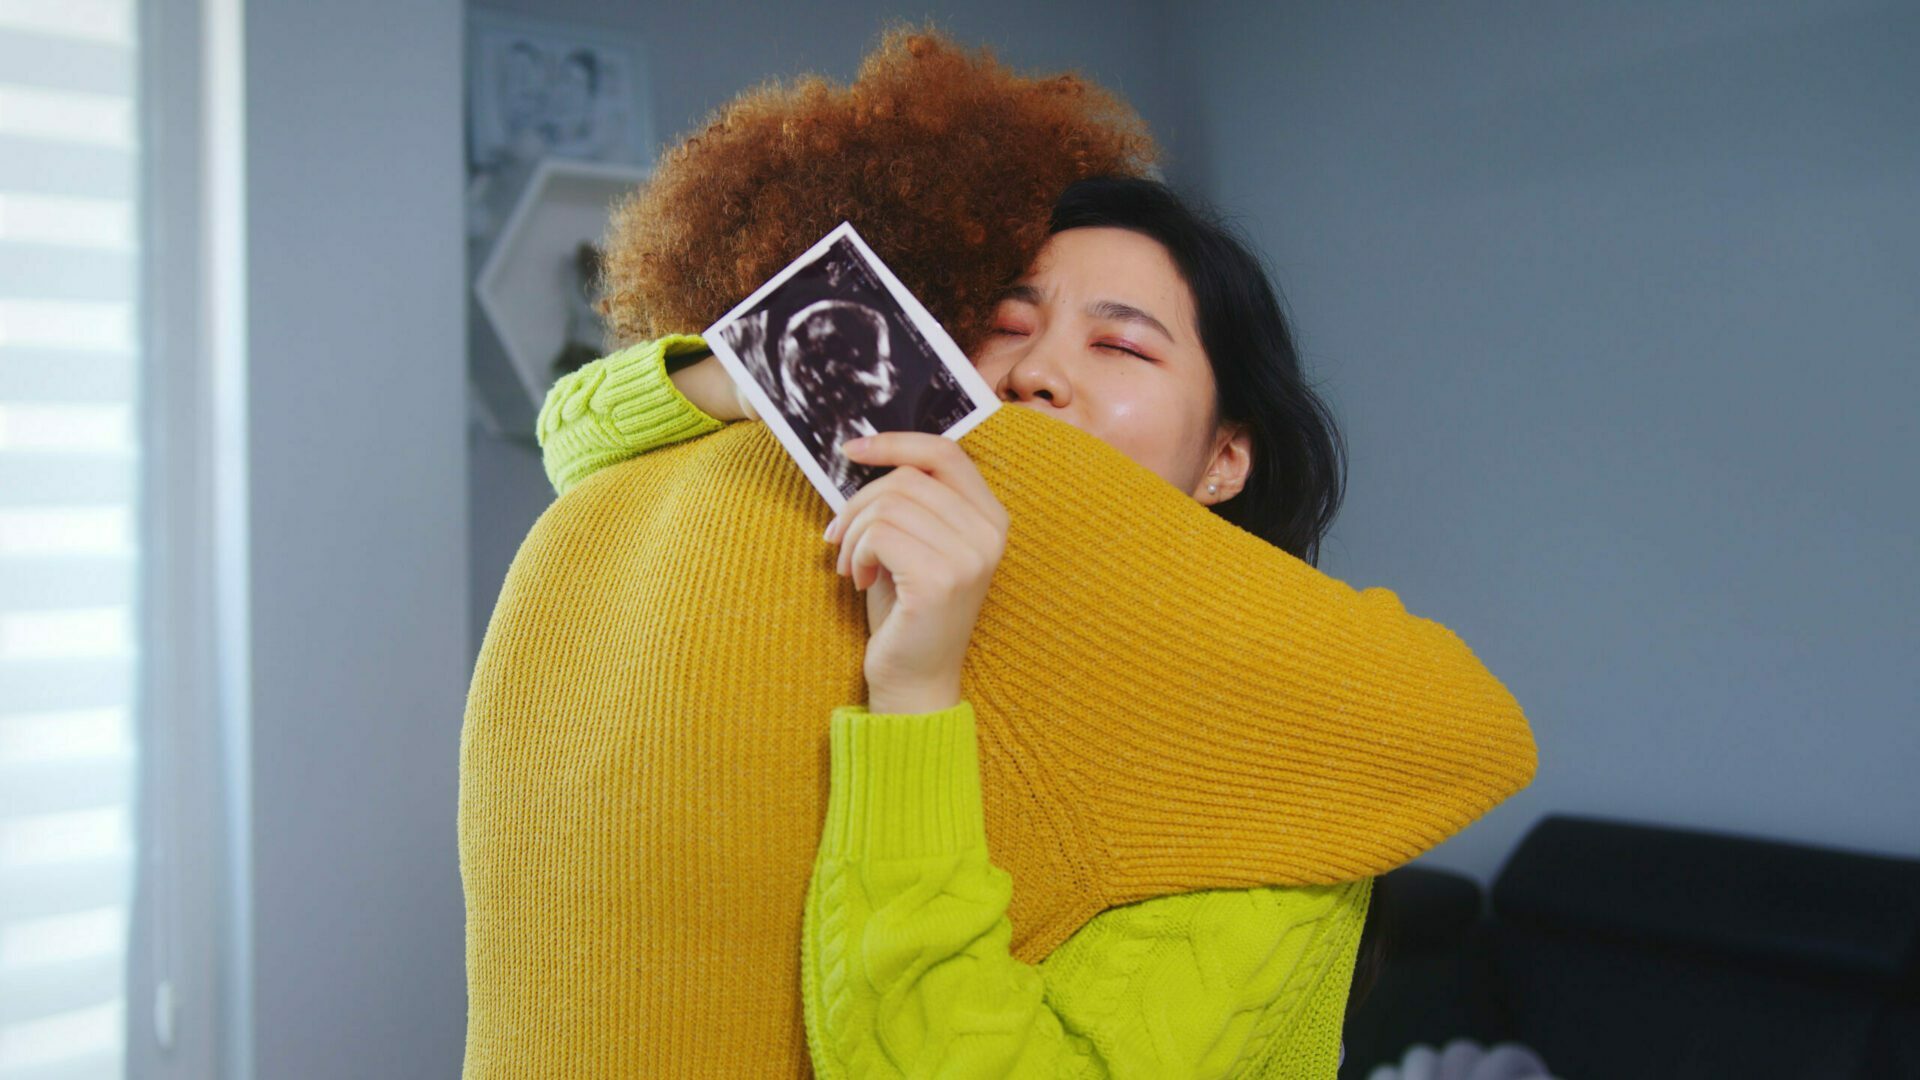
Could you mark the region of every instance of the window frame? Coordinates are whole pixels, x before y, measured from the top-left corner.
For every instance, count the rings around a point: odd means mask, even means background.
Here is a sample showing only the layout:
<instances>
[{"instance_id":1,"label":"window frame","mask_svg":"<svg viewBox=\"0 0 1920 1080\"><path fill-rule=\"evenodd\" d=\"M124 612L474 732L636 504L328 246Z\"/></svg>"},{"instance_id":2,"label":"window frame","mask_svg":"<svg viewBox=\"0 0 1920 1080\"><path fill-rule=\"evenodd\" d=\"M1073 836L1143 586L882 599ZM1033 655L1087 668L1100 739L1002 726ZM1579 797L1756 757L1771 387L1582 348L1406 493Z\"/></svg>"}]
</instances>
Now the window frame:
<instances>
[{"instance_id":1,"label":"window frame","mask_svg":"<svg viewBox=\"0 0 1920 1080\"><path fill-rule=\"evenodd\" d=\"M134 804L135 886L127 943L125 1057L127 1077L244 1079L250 1076L248 852L232 838L246 836L247 795L245 582L244 299L241 145L241 0L137 0L140 163L138 190L139 261L139 570L135 625L139 640L133 716L139 770Z\"/></svg>"}]
</instances>

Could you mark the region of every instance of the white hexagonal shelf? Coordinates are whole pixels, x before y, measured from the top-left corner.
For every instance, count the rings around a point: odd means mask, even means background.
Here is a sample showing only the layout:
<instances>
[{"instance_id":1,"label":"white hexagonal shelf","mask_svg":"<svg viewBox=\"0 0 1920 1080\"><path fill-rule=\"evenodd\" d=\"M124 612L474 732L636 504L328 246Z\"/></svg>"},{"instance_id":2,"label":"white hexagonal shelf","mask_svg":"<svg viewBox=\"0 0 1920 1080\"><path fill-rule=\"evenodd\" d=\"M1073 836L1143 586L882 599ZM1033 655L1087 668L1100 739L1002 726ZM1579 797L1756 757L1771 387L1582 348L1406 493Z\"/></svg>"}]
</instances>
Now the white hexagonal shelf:
<instances>
[{"instance_id":1,"label":"white hexagonal shelf","mask_svg":"<svg viewBox=\"0 0 1920 1080\"><path fill-rule=\"evenodd\" d=\"M599 242L603 237L614 202L649 176L648 170L634 166L549 158L537 164L474 280L474 298L536 411L554 380L552 363L564 344L568 325L570 293L576 289L575 254L580 242Z\"/></svg>"}]
</instances>

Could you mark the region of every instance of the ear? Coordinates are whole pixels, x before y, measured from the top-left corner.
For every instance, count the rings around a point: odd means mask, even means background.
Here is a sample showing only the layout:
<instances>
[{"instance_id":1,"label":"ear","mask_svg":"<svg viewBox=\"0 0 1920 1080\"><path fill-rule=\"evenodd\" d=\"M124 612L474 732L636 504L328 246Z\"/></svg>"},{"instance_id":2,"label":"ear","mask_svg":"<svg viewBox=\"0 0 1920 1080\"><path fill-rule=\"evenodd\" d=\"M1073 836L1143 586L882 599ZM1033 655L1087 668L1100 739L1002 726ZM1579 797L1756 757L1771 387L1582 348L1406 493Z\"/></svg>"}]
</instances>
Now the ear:
<instances>
[{"instance_id":1,"label":"ear","mask_svg":"<svg viewBox=\"0 0 1920 1080\"><path fill-rule=\"evenodd\" d=\"M1203 505L1214 505L1237 496L1243 489L1251 469L1251 436L1241 424L1221 424L1215 435L1212 454L1205 471L1192 493L1193 497ZM1209 491L1209 485L1217 489Z\"/></svg>"}]
</instances>

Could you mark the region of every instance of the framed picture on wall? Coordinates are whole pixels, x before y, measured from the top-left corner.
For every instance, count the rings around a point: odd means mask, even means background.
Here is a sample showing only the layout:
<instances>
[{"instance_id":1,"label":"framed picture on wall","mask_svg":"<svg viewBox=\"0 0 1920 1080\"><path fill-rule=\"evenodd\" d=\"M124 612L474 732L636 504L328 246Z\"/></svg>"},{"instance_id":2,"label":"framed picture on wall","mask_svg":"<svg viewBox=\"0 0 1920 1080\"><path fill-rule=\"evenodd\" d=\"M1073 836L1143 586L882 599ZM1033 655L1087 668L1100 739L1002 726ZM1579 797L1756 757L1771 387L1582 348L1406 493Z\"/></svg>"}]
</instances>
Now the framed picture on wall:
<instances>
[{"instance_id":1,"label":"framed picture on wall","mask_svg":"<svg viewBox=\"0 0 1920 1080\"><path fill-rule=\"evenodd\" d=\"M469 10L467 79L469 167L477 173L551 156L586 160L641 163L651 151L652 130L642 47L637 38L599 28L475 9Z\"/></svg>"}]
</instances>

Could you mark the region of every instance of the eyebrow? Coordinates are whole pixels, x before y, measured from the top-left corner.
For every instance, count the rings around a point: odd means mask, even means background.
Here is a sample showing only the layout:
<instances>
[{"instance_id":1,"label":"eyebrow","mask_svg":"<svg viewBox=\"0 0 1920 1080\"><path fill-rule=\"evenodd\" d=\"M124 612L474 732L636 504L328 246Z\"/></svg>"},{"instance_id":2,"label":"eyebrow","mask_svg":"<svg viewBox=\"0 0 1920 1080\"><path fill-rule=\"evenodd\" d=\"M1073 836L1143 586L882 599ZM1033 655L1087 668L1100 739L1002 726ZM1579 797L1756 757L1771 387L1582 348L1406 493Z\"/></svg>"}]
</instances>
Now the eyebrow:
<instances>
[{"instance_id":1,"label":"eyebrow","mask_svg":"<svg viewBox=\"0 0 1920 1080\"><path fill-rule=\"evenodd\" d=\"M1149 313L1133 305L1110 299L1103 299L1091 302L1085 307L1086 313L1095 318L1117 321L1143 323L1158 331L1172 344L1178 342L1163 323ZM1020 284L1009 287L1001 293L1000 299L1010 299L1040 307L1041 295L1033 285Z\"/></svg>"}]
</instances>

